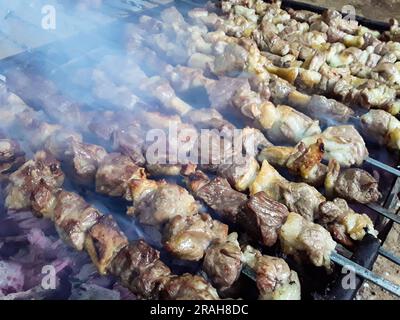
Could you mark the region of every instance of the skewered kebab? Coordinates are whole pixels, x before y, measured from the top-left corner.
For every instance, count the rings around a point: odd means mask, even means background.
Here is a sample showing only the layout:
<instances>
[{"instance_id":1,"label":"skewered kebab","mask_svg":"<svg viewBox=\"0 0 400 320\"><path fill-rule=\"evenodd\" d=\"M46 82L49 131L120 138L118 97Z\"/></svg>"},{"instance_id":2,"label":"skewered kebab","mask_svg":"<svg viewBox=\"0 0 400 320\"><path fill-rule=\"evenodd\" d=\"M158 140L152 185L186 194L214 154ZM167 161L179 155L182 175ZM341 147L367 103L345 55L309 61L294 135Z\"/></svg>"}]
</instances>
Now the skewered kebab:
<instances>
[{"instance_id":1,"label":"skewered kebab","mask_svg":"<svg viewBox=\"0 0 400 320\"><path fill-rule=\"evenodd\" d=\"M372 32L363 29L362 34L355 36L347 34L337 28L338 25L345 25L358 24L354 21L342 20L339 12L332 10L327 10L322 16L314 14L304 20L304 12L291 10L288 12L297 19L292 19L286 11L280 9L280 2L268 5L267 11L262 12L244 11L242 5L252 7L244 2L240 5L236 4L230 10L230 15L226 21L218 21L217 25L227 32L233 29L236 37L240 36L240 28L245 32L245 36L249 35L250 30L243 28L243 18L257 21L261 19L260 23L252 33L258 44L275 54L284 55L290 53L291 58L285 61L296 59L299 55L304 60L318 52L327 51L329 57L327 61L332 67L349 66L352 74L363 78L368 77L387 84L392 84L392 80L396 82L396 67L394 63L400 55L399 47L380 42L377 38L372 36ZM397 56L393 53L380 56L374 52L384 52L381 46L387 46L394 52L398 52ZM344 44L336 42L339 38L344 38ZM240 20L240 26L234 26ZM352 45L356 46L348 48L345 47ZM327 41L333 43L331 46ZM303 21L308 20L309 24Z\"/></svg>"},{"instance_id":2,"label":"skewered kebab","mask_svg":"<svg viewBox=\"0 0 400 320\"><path fill-rule=\"evenodd\" d=\"M84 240L84 236L83 232L99 219L98 212L91 207L87 208L83 199L74 194L65 192L61 192L57 197L55 208L52 206L50 211L54 209L54 219L60 234L69 239L76 248L80 250L85 246L91 255L94 262L98 267L101 272L105 273L109 260L114 256L113 251L107 252L100 260L96 256L92 240ZM211 279L215 273L219 274L218 267L224 268L222 264L229 257L233 258L238 263L231 273L232 277L231 281L224 280L227 286L236 280L241 267L241 260L227 255L224 250L218 251L219 247L225 248L230 247L240 253L240 247L236 246L232 248L232 240L228 239L225 243L222 239L210 247L205 261L222 259L221 262L213 267L205 262L205 270L209 272ZM196 239L201 244L204 244L203 251L210 241L204 238L205 233L201 231L200 225L202 221L212 222L207 215L196 215L201 219L195 219L190 226L184 225L187 221L181 216L176 216L170 223L173 227L172 233L178 232L179 236L185 238L178 241L190 241L192 244L196 237L196 233L201 238ZM98 224L90 229L90 235L95 238L102 237L104 233L104 228L108 228L111 222L106 221L104 226ZM299 291L296 283L286 288L285 292L292 290ZM268 273L257 276L257 281L262 281L263 277L267 277ZM49 218L49 210L40 209L40 214L46 214ZM136 181L136 184L141 184L141 182L150 183L150 180ZM286 297L292 299L297 296L293 294ZM196 254L196 250L191 250L190 255ZM136 285L130 283L130 288L136 288ZM81 221L81 225L76 225L76 220ZM80 215L75 216L78 211L82 210ZM132 195L136 196L136 187ZM162 198L162 194L158 194L158 199ZM154 271L162 273L163 269L159 270ZM199 256L205 254L202 250ZM177 201L180 206L183 202ZM282 260L281 264L287 265ZM223 226L214 223L215 226ZM143 192L143 187L139 190ZM269 290L273 292L273 287ZM119 243L113 243L117 246ZM71 207L71 203L75 204ZM114 230L114 225L111 230ZM139 202L140 207L140 201L134 199Z\"/></svg>"},{"instance_id":3,"label":"skewered kebab","mask_svg":"<svg viewBox=\"0 0 400 320\"><path fill-rule=\"evenodd\" d=\"M288 168L290 172L300 176L307 183L317 187L324 184L326 195L330 198L337 196L360 203L369 203L378 201L381 195L378 189L378 182L367 172L363 170L355 168L351 168L340 170L340 166L335 160L331 160L328 166L321 163L324 151L324 145L321 139L317 139L316 143L307 147L303 142L294 147L274 146L264 148L260 153L258 157L258 161L267 160L270 164Z\"/></svg>"},{"instance_id":4,"label":"skewered kebab","mask_svg":"<svg viewBox=\"0 0 400 320\"><path fill-rule=\"evenodd\" d=\"M159 223L163 221L156 221L155 223L157 223L155 224ZM200 247L200 251L198 252L202 252L201 249L201 245ZM250 184L252 180L249 180L249 182ZM189 257L192 258L194 257ZM178 249L177 251L179 251ZM146 206L146 205L145 204L145 206ZM156 209L156 211L157 211L157 210ZM146 215L145 214L145 216L146 216ZM153 215L152 214L152 216L153 216ZM143 221L142 220L142 222L143 222ZM200 255L200 257L201 257L201 256Z\"/></svg>"},{"instance_id":5,"label":"skewered kebab","mask_svg":"<svg viewBox=\"0 0 400 320\"><path fill-rule=\"evenodd\" d=\"M33 210L36 215L53 220L62 239L72 245L78 250L86 249L101 274L110 273L118 277L123 284L140 297L145 298L155 298L161 295L167 298L169 290L163 286L172 280L175 286L179 283L185 284L190 279L198 284L190 286L182 297L192 298L196 297L218 299L218 295L213 287L200 277L187 274L181 277L171 275L171 271L159 258L159 252L151 247L142 240L129 242L111 216L105 216L75 193L67 192L61 189L64 175L60 169L60 163L47 153L40 150L31 161L30 160L11 176L6 203L7 209L16 210L24 208Z\"/></svg>"},{"instance_id":6,"label":"skewered kebab","mask_svg":"<svg viewBox=\"0 0 400 320\"><path fill-rule=\"evenodd\" d=\"M156 221L157 225L171 219L166 229L172 235L167 237L166 247L181 253L181 257L189 260L202 258L205 250L214 238L204 237L208 234L215 233L216 239L220 239L220 245L225 247L225 243L218 234L226 234L226 226L212 219L207 215L196 214L197 206L185 190L177 186L163 182L154 182L145 179L141 180L134 176L128 175L126 180L118 187L124 189L130 181L135 180L131 186L135 200L135 209L150 218L150 211L154 214L153 221L158 217L157 212L165 216L165 209L169 210L171 216L166 219ZM91 208L87 208L84 201L75 194L63 192L56 198L49 199L49 193L41 190L32 195L32 199L39 198L44 207L40 209L41 213L49 216L54 210L54 219L60 234L68 239L77 249L82 250L85 245L91 255L94 262L99 268L102 273L106 272L105 266L113 255L109 251L100 261L95 255L92 241L84 240L83 233L95 223L99 217L96 211ZM142 182L147 185L152 184L158 184L160 188L156 194L147 193L144 202L150 201L153 206L141 209L142 199L138 199L138 191L136 187L140 186L141 197L145 191ZM115 155L111 154L111 159L103 161L106 168L99 167L100 176L107 181L107 171L115 173L115 169L121 169L121 163L115 163ZM93 236L98 237L102 236L104 229L99 227L93 231ZM192 250L187 251L184 247L179 247L181 243L192 243ZM183 219L179 214L193 214L190 221ZM218 259L220 254L214 250L211 259ZM232 272L240 273L241 263L239 259L240 264ZM110 190L107 194L115 196L115 190ZM213 268L208 266L208 270L212 276ZM81 219L81 226L74 222ZM177 278L175 286L180 283L180 278ZM79 211L83 212L79 216L75 216ZM189 207L186 213L185 202ZM171 205L180 210L173 210ZM116 192L120 195L125 192ZM111 179L113 185L116 182ZM147 219L144 223L150 223ZM174 193L170 191L175 191L180 194ZM39 208L37 203L34 207ZM200 252L196 251L197 247ZM106 226L110 223L106 222ZM191 280L190 276L187 280Z\"/></svg>"},{"instance_id":7,"label":"skewered kebab","mask_svg":"<svg viewBox=\"0 0 400 320\"><path fill-rule=\"evenodd\" d=\"M336 180L340 182L335 191L343 197L365 203L376 201L380 195L377 189L377 184L373 177L364 171L359 169L350 169L343 172L339 178L338 164L334 163L332 166L335 172L331 172L329 178L329 186L332 186ZM300 173L302 177L313 184L318 185L323 181L327 174L327 167L319 163L322 158L315 153L323 154L322 149L323 143L318 144L320 149L308 147L302 142L295 148L267 147L268 156L281 164L284 164L292 152L292 157L291 161L299 166L302 162L298 160L308 159L315 154L314 162L309 163ZM328 143L328 151L337 152L339 146L332 137L336 135L335 131L342 130L349 136L358 137L358 139L351 139L354 141L353 152L344 153L354 155L358 153L360 156L356 159L350 161L360 161L364 159L365 147L361 138L353 128L347 127L327 128L324 138ZM193 70L182 69L182 66L170 71L176 75L175 79L185 79L183 87L187 89L193 84L195 86L211 82L211 80L203 80L204 76ZM225 87L224 96L230 97L226 93L226 89L233 80L228 79L216 87L215 92L219 94ZM308 153L308 157L303 155L294 153L295 149L302 150L307 155L306 150L314 150L317 152ZM342 159L340 154L335 157L342 163L351 164L348 160ZM348 182L347 179L351 179L356 175L359 184L353 182L354 184ZM227 103L218 98L214 104L221 106ZM246 84L246 80L239 80L238 88L240 84ZM237 103L244 108L248 107L243 103ZM200 115L200 111L196 111L197 119ZM300 168L295 169L292 164L292 168L296 173ZM335 144L335 147L329 147L329 144ZM317 136L311 139L309 140L319 139ZM345 140L345 135L340 135ZM335 134L329 134L331 130ZM346 144L346 148L352 145ZM308 145L312 144L306 140ZM284 155L279 153L285 151ZM211 102L216 99L211 98ZM292 158L297 154L297 158ZM329 187L327 191L333 188ZM334 180L332 176L336 176ZM350 143L350 140L345 141ZM348 189L353 187L353 190Z\"/></svg>"},{"instance_id":8,"label":"skewered kebab","mask_svg":"<svg viewBox=\"0 0 400 320\"><path fill-rule=\"evenodd\" d=\"M243 56L238 55L238 58L233 60L234 61L230 61L229 65L226 65L227 67L232 68L232 64L234 66L238 66L239 64L239 69L237 70L242 70L240 66L241 65L240 58L241 60ZM291 95L290 95L294 101L302 101L304 96L298 95L295 93ZM240 51L242 55L245 52L241 51L240 50L241 49L235 46L231 49L236 48L239 50L236 54L239 54ZM232 54L234 54L235 52L236 51L230 51L229 55L227 54L230 58L232 58ZM280 87L275 87L279 90ZM285 86L282 87L285 88ZM228 47L230 46L229 44ZM281 91L284 92L286 91ZM227 71L226 69L225 71ZM307 98L306 96L305 98ZM307 102L307 99L306 100Z\"/></svg>"},{"instance_id":9,"label":"skewered kebab","mask_svg":"<svg viewBox=\"0 0 400 320\"><path fill-rule=\"evenodd\" d=\"M300 65L290 68L279 68L270 65L272 61L280 60L278 57L269 62L270 66L267 66L268 71L285 77L285 79L293 83L296 81L300 87L316 92L332 93L340 98L345 102L349 102L367 107L384 108L395 114L399 112L399 103L396 99L396 90L391 88L384 84L380 84L374 80L365 80L352 76L350 77L344 73L341 75L343 68L339 69L332 69L324 62L327 56L319 52L315 54L311 53L306 55L306 62L300 66ZM389 74L384 77L388 77L396 82L396 75L398 72L394 64L391 72L387 62L377 67L377 72L389 72ZM311 70L302 69L312 67Z\"/></svg>"}]
</instances>

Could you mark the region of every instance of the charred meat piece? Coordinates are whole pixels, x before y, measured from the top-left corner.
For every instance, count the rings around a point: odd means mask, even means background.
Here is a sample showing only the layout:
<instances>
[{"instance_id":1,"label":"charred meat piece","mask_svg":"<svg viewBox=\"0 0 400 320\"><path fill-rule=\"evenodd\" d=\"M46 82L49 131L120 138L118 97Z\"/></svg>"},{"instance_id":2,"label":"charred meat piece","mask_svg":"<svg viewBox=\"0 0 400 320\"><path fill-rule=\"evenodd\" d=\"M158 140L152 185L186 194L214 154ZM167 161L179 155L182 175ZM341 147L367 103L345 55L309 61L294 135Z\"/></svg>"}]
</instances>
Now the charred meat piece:
<instances>
[{"instance_id":1,"label":"charred meat piece","mask_svg":"<svg viewBox=\"0 0 400 320\"><path fill-rule=\"evenodd\" d=\"M87 231L100 219L101 213L94 208L87 204L85 200L76 193L62 191L57 195L56 204L54 211L54 222L61 238L78 250L83 250Z\"/></svg>"},{"instance_id":2,"label":"charred meat piece","mask_svg":"<svg viewBox=\"0 0 400 320\"><path fill-rule=\"evenodd\" d=\"M266 193L261 191L250 197L243 207L243 209L239 214L239 223L246 230L249 235L253 237L264 245L271 246L275 244L278 238L278 231L285 221L289 213L288 209L282 204L269 198Z\"/></svg>"},{"instance_id":3,"label":"charred meat piece","mask_svg":"<svg viewBox=\"0 0 400 320\"><path fill-rule=\"evenodd\" d=\"M310 262L316 266L324 266L328 269L330 269L330 255L336 246L336 242L332 238L329 232L321 226L305 219L301 215L294 213L290 213L285 223L282 227L280 231L279 237L284 253L291 255L300 260L304 259L306 257Z\"/></svg>"},{"instance_id":4,"label":"charred meat piece","mask_svg":"<svg viewBox=\"0 0 400 320\"><path fill-rule=\"evenodd\" d=\"M170 184L163 181L156 181L144 179L132 180L130 185L133 199L133 206L130 213L138 217L140 223L151 225L161 225L177 216L185 217L186 216L191 216L197 213L198 207L195 200L187 191L187 190L175 184Z\"/></svg>"},{"instance_id":5,"label":"charred meat piece","mask_svg":"<svg viewBox=\"0 0 400 320\"><path fill-rule=\"evenodd\" d=\"M100 274L106 274L108 268L115 257L120 251L123 248L129 243L126 237L119 228L117 224L111 216L103 216L99 221L90 228L85 239L85 248L92 260L92 261L97 268Z\"/></svg>"},{"instance_id":6,"label":"charred meat piece","mask_svg":"<svg viewBox=\"0 0 400 320\"><path fill-rule=\"evenodd\" d=\"M138 166L127 156L115 153L107 155L100 164L97 170L95 179L96 185L96 192L115 197L123 197L128 200L131 200L131 193L129 187L129 182L133 179L142 179L146 177L144 169Z\"/></svg>"},{"instance_id":7,"label":"charred meat piece","mask_svg":"<svg viewBox=\"0 0 400 320\"><path fill-rule=\"evenodd\" d=\"M260 251L256 250L250 246L246 246L243 252L244 262L252 268L256 273L256 280L259 291L259 300L300 300L301 296L300 282L296 272L290 269L288 265L284 260L280 258L262 255Z\"/></svg>"},{"instance_id":8,"label":"charred meat piece","mask_svg":"<svg viewBox=\"0 0 400 320\"><path fill-rule=\"evenodd\" d=\"M220 300L216 290L203 278L199 276L186 273L180 276L175 276L171 277L162 290L160 295L161 299L168 300Z\"/></svg>"},{"instance_id":9,"label":"charred meat piece","mask_svg":"<svg viewBox=\"0 0 400 320\"><path fill-rule=\"evenodd\" d=\"M28 161L16 171L9 176L9 185L7 186L6 193L7 194L5 202L6 207L11 210L15 210L30 209L32 204L32 199L39 188L45 187L52 192L56 191L60 188L64 181L64 175L60 168L60 163L46 152L41 151L36 153L34 159Z\"/></svg>"},{"instance_id":10,"label":"charred meat piece","mask_svg":"<svg viewBox=\"0 0 400 320\"><path fill-rule=\"evenodd\" d=\"M207 214L197 214L193 216L176 216L171 220L169 222L164 229L163 240L165 248L175 256L183 260L198 261L203 258L205 251L212 241L219 239L224 240L226 239L228 232L228 226L216 220L214 220Z\"/></svg>"},{"instance_id":11,"label":"charred meat piece","mask_svg":"<svg viewBox=\"0 0 400 320\"><path fill-rule=\"evenodd\" d=\"M232 233L227 237L226 241L218 240L211 244L206 251L203 264L203 269L216 288L223 290L232 286L235 281L239 278L241 272L242 262L242 253L237 239L238 235L236 233Z\"/></svg>"},{"instance_id":12,"label":"charred meat piece","mask_svg":"<svg viewBox=\"0 0 400 320\"><path fill-rule=\"evenodd\" d=\"M196 198L204 201L207 205L218 213L224 218L231 222L236 222L241 206L247 201L247 196L233 189L226 179L217 177L211 180L203 173L199 171L189 176L186 182Z\"/></svg>"},{"instance_id":13,"label":"charred meat piece","mask_svg":"<svg viewBox=\"0 0 400 320\"><path fill-rule=\"evenodd\" d=\"M142 298L150 299L154 299L158 298L159 292L164 286L171 272L167 266L159 259L159 252L150 246L142 240L132 242L127 246L121 250L112 262L109 270L111 274L118 276L124 286L128 287L133 292Z\"/></svg>"}]
</instances>

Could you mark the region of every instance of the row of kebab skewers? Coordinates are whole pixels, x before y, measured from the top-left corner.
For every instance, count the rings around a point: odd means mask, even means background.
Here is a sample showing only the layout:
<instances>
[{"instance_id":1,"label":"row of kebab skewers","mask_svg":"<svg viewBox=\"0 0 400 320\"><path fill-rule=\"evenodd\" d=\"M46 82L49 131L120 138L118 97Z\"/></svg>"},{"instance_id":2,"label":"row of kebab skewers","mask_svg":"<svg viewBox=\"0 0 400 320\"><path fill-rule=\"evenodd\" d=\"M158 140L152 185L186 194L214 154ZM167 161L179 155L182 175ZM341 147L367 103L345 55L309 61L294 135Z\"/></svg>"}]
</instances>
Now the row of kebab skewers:
<instances>
[{"instance_id":1,"label":"row of kebab skewers","mask_svg":"<svg viewBox=\"0 0 400 320\"><path fill-rule=\"evenodd\" d=\"M297 275L283 259L266 256L249 245L239 245L236 233L229 233L227 225L198 210L197 198L221 215L224 220L238 225L262 245L271 246L279 240L284 253L320 266L330 267L329 257L336 245L332 238L348 246L364 237L366 233L376 234L371 221L366 215L355 213L343 198L360 203L376 202L380 196L376 179L362 169L346 168L354 164L361 165L368 153L362 138L352 125L333 126L321 133L318 122L288 106L273 104L281 91L296 96L301 95L294 87L266 70L238 78L227 77L233 72L254 70L262 65L253 58L261 53L253 44L241 39L242 43L219 31L208 32L202 19L209 18L209 11L194 10L190 15L202 24L189 25L175 8L170 8L161 13L162 20L154 24L154 18L143 17L138 27L148 31L149 19L155 28L152 40L170 38L170 46L135 35L129 45L130 56L108 56L90 74L95 96L121 109L117 111L106 111L100 116L62 97L51 83L37 77L16 72L7 76L12 88L29 97L35 91L45 115L26 106L18 97L4 89L2 115L6 129L19 128L32 142L32 148L38 154L9 177L6 204L9 210L32 209L37 215L53 219L61 236L78 250L86 249L101 273L111 272L135 293L144 298L219 298L216 290L201 277L189 275L173 276L167 266L159 260L159 253L142 241L129 243L110 216L105 217L76 194L62 190L63 176L58 160L66 164L68 173L76 183L94 187L97 192L114 197L121 197L134 202L128 213L143 223L162 229L164 248L180 259L194 261L203 260L203 270L220 293L235 284L244 263L254 269L261 299L300 299L300 286ZM245 161L238 163L227 161L236 156L229 145L206 154L212 160L198 166L188 163L165 164L166 154L161 154L158 162L148 162L144 133L151 129L167 129L173 122L185 135L165 152L171 153L180 147L185 151L199 148L199 137L214 141L220 147L236 128L219 113L235 112L250 124L241 133ZM195 109L179 98L179 93L203 86L208 93L213 109ZM311 110L316 101L327 106L338 106L346 111L346 106L320 96L301 93L303 110ZM183 175L189 192L180 186L160 180L148 180L148 175ZM272 165L285 167L308 183L291 182L282 177ZM177 65L173 54L175 43L186 56L188 66ZM137 61L156 69L158 76L148 76L137 66ZM224 56L220 59L199 49L204 43ZM82 136L94 135L103 146L83 142ZM219 129L217 136L202 135L203 128ZM10 152L20 154L16 143L7 139ZM142 96L157 102L157 111L142 100ZM265 138L262 131L275 143L291 144L296 146L275 146ZM318 187L325 186L327 199L310 184ZM11 168L19 157L11 156L6 166ZM324 156L330 161L327 166L320 162ZM59 121L62 125L52 124L47 119ZM217 174L211 179L205 172Z\"/></svg>"}]
</instances>

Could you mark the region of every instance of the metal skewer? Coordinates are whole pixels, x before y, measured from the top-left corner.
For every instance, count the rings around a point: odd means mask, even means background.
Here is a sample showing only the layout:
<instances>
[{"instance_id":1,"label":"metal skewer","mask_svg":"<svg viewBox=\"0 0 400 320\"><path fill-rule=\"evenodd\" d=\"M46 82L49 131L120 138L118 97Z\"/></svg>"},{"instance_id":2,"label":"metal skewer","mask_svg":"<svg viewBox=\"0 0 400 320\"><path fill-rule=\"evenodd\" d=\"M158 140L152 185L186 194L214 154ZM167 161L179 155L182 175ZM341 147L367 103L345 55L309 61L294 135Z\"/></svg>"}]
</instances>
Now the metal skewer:
<instances>
[{"instance_id":1,"label":"metal skewer","mask_svg":"<svg viewBox=\"0 0 400 320\"><path fill-rule=\"evenodd\" d=\"M346 267L351 267L354 272L359 276L381 287L389 292L394 294L400 297L400 286L393 283L388 280L381 277L369 270L352 261L341 255L336 252L332 252L331 257L331 261L341 266ZM256 281L256 274L254 270L247 265L244 265L242 272L244 274L252 280Z\"/></svg>"},{"instance_id":2,"label":"metal skewer","mask_svg":"<svg viewBox=\"0 0 400 320\"><path fill-rule=\"evenodd\" d=\"M379 205L375 203L369 203L371 204L366 204L367 207L375 211L381 215L389 219L398 224L400 224L400 216L395 214L394 214L387 209L382 207Z\"/></svg>"},{"instance_id":3,"label":"metal skewer","mask_svg":"<svg viewBox=\"0 0 400 320\"><path fill-rule=\"evenodd\" d=\"M367 163L384 170L398 177L400 177L400 170L397 169L383 163L379 161L369 157L364 161Z\"/></svg>"},{"instance_id":4,"label":"metal skewer","mask_svg":"<svg viewBox=\"0 0 400 320\"><path fill-rule=\"evenodd\" d=\"M392 253L386 250L381 247L378 252L381 255L387 259L400 266L400 258Z\"/></svg>"},{"instance_id":5,"label":"metal skewer","mask_svg":"<svg viewBox=\"0 0 400 320\"><path fill-rule=\"evenodd\" d=\"M400 286L397 285L391 282L390 281L379 276L373 272L344 257L335 252L332 252L331 257L331 261L335 263L344 267L351 267L356 274L365 279L368 280L384 289L393 294L400 297Z\"/></svg>"}]
</instances>

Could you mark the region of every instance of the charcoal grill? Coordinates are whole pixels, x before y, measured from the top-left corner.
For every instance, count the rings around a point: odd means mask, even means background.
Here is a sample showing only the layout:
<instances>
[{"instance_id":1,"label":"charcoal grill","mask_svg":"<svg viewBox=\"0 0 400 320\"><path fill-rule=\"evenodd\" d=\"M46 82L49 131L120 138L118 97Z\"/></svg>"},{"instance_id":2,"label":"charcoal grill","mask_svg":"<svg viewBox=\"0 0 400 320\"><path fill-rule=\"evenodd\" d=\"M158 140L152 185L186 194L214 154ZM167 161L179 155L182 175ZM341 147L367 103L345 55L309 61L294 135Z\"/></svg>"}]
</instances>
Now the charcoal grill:
<instances>
[{"instance_id":1,"label":"charcoal grill","mask_svg":"<svg viewBox=\"0 0 400 320\"><path fill-rule=\"evenodd\" d=\"M142 13L155 16L161 11L174 3L155 1L148 1L115 1L110 7L108 13L112 12L112 19L101 27L41 46L34 48L27 48L16 40L14 44L23 52L9 56L0 61L0 72L4 74L11 73L16 67L20 69L38 73L51 78L61 88L64 82L68 82L68 71L82 64L95 62L97 56L107 53L107 48L98 46L93 39L96 33L101 33L104 38L115 46L121 39L115 39L113 35L117 29L122 34L123 27L128 23L134 23ZM398 167L398 157L390 153L384 148L366 142L371 156L365 163L365 168L379 172L384 183L380 188L384 196L379 204L370 204L366 206L355 206L372 217L379 232L378 240L372 237L366 236L352 252L340 246L337 249L340 254L332 257L339 265L352 263L358 275L356 289L343 289L341 283L343 276L339 267L335 269L334 274L322 281L323 287L318 290L309 292L309 298L318 299L333 299L348 300L353 299L366 277L379 284L382 279L371 279L371 274L366 271L371 270L379 254L400 266L400 258L382 248L384 242L393 225L400 223L400 217L398 213L400 185L400 171ZM86 104L90 107L100 103L89 95L83 97L76 86L71 83L63 94ZM321 13L325 8L294 1L283 1L284 8L303 9ZM389 29L389 24L358 17L356 18L360 23L370 28L382 31ZM203 5L206 1L182 1L180 9L183 13L197 5ZM40 108L37 99L33 96L27 96L22 92L15 91L30 105ZM61 45L72 49L66 52L59 52L57 48ZM22 18L18 18L21 24L29 23ZM81 45L77 48L74 44L78 38ZM252 278L251 270L244 271ZM312 271L307 276L307 270L304 277L311 277ZM115 204L107 203L110 207L115 207Z\"/></svg>"}]
</instances>

